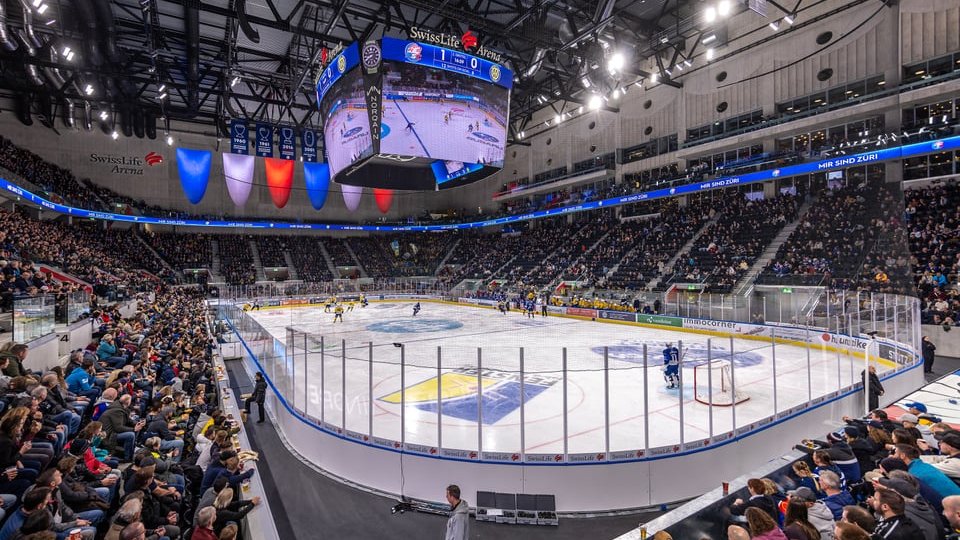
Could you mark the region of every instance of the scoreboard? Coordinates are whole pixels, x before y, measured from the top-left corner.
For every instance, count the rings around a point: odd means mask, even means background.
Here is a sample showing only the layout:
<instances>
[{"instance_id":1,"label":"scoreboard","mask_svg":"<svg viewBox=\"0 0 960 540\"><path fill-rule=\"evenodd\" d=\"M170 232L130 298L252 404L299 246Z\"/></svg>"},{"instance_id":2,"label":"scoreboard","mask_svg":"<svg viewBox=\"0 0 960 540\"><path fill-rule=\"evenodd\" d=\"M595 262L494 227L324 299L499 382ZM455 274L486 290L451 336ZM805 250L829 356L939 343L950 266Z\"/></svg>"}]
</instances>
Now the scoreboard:
<instances>
[{"instance_id":1,"label":"scoreboard","mask_svg":"<svg viewBox=\"0 0 960 540\"><path fill-rule=\"evenodd\" d=\"M512 88L513 80L513 75L512 71L500 65L485 59L470 55L463 52L423 43L384 37L382 41L383 59L391 60L459 73L501 86L508 89Z\"/></svg>"}]
</instances>

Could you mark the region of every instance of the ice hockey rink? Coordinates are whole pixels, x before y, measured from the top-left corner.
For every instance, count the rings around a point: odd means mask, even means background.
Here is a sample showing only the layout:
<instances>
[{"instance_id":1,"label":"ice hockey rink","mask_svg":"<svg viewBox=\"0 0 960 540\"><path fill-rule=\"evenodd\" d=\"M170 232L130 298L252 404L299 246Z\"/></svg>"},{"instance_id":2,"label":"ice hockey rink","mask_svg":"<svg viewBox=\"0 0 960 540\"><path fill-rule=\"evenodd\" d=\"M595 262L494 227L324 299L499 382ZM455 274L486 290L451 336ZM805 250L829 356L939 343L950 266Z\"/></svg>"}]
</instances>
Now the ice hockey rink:
<instances>
[{"instance_id":1,"label":"ice hockey rink","mask_svg":"<svg viewBox=\"0 0 960 540\"><path fill-rule=\"evenodd\" d=\"M358 433L367 433L373 405L373 436L431 446L438 445L438 417L442 423L442 447L462 449L490 452L521 452L521 348L523 360L523 453L598 453L606 448L605 410L609 410L609 451L662 447L717 435L744 426L835 391L859 378L862 362L832 350L645 327L554 316L529 318L517 311L503 315L492 309L423 301L420 314L412 316L413 302L385 301L347 311L341 324L321 307L268 308L247 313L281 342L286 342L288 327L317 336L275 353L286 354L288 377L273 377L286 400L308 416ZM694 400L693 367L710 359L731 359L731 344L736 389L750 398L734 407L711 406ZM665 388L662 351L668 342L682 345L682 392ZM567 445L564 449L564 391L566 386ZM401 402L405 402L404 434L401 440ZM564 349L567 365L565 385L563 373ZM610 370L604 370L605 347ZM401 377L401 353L406 367ZM647 345L647 368L642 353Z\"/></svg>"},{"instance_id":2,"label":"ice hockey rink","mask_svg":"<svg viewBox=\"0 0 960 540\"><path fill-rule=\"evenodd\" d=\"M442 104L434 101L402 101L384 100L384 125L381 152L391 154L412 155L440 159L489 163L503 160L505 144L505 127L491 115L479 109L478 105L455 101L449 101ZM411 130L406 129L408 123L414 124ZM449 115L445 123L443 115Z\"/></svg>"}]
</instances>

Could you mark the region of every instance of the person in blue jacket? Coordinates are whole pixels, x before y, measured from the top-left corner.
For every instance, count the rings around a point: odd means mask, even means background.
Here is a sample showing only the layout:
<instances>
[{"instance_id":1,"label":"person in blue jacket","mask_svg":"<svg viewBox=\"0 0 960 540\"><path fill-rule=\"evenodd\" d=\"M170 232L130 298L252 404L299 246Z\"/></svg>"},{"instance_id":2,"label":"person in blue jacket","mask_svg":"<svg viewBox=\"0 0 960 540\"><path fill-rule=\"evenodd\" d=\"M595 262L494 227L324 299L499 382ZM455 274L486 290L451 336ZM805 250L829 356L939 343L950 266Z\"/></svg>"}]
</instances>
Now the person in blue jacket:
<instances>
[{"instance_id":1,"label":"person in blue jacket","mask_svg":"<svg viewBox=\"0 0 960 540\"><path fill-rule=\"evenodd\" d=\"M126 363L126 358L117 355L118 349L114 341L112 334L105 334L101 339L97 349L97 355L100 360L106 363L113 369L121 369Z\"/></svg>"},{"instance_id":2,"label":"person in blue jacket","mask_svg":"<svg viewBox=\"0 0 960 540\"><path fill-rule=\"evenodd\" d=\"M74 369L66 378L69 391L77 395L88 397L91 401L95 401L101 393L99 388L94 384L95 380L93 362L91 359L85 359L81 368Z\"/></svg>"}]
</instances>

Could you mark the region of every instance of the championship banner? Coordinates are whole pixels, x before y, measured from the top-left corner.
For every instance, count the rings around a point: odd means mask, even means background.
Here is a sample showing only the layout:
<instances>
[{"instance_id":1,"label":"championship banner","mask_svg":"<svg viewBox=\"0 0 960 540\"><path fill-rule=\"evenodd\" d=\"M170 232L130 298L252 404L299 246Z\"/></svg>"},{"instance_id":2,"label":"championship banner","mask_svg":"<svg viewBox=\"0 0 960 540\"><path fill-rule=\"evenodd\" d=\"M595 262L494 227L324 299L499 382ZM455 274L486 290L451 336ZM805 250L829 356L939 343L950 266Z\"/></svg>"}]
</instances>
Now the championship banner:
<instances>
[{"instance_id":1,"label":"championship banner","mask_svg":"<svg viewBox=\"0 0 960 540\"><path fill-rule=\"evenodd\" d=\"M239 119L232 119L230 126L231 139L230 148L230 152L234 154L247 155L249 152L249 138L248 127L246 121Z\"/></svg>"},{"instance_id":2,"label":"championship banner","mask_svg":"<svg viewBox=\"0 0 960 540\"><path fill-rule=\"evenodd\" d=\"M211 151L177 148L176 155L179 175L182 188L188 199L193 204L197 204L203 199L208 184L212 158Z\"/></svg>"},{"instance_id":3,"label":"championship banner","mask_svg":"<svg viewBox=\"0 0 960 540\"><path fill-rule=\"evenodd\" d=\"M262 123L256 123L256 155L259 157L264 157L273 158L273 125Z\"/></svg>"},{"instance_id":4,"label":"championship banner","mask_svg":"<svg viewBox=\"0 0 960 540\"><path fill-rule=\"evenodd\" d=\"M348 210L355 211L359 206L363 188L360 186L355 186L342 184L340 186L344 202Z\"/></svg>"},{"instance_id":5,"label":"championship banner","mask_svg":"<svg viewBox=\"0 0 960 540\"><path fill-rule=\"evenodd\" d=\"M244 206L248 199L252 189L254 172L255 158L254 156L225 153L222 156L225 182L231 199L238 208Z\"/></svg>"},{"instance_id":6,"label":"championship banner","mask_svg":"<svg viewBox=\"0 0 960 540\"><path fill-rule=\"evenodd\" d=\"M286 160L295 160L295 132L293 128L288 126L282 126L279 130L279 150L280 158Z\"/></svg>"},{"instance_id":7,"label":"championship banner","mask_svg":"<svg viewBox=\"0 0 960 540\"><path fill-rule=\"evenodd\" d=\"M375 40L370 40L364 43L361 53L361 59L363 71L363 87L370 127L370 134L374 156L380 153L380 142L381 136L383 96L381 91L382 85L382 54L379 42ZM389 209L389 201L386 208ZM381 209L386 214L386 210Z\"/></svg>"},{"instance_id":8,"label":"championship banner","mask_svg":"<svg viewBox=\"0 0 960 540\"><path fill-rule=\"evenodd\" d=\"M314 210L321 210L327 199L329 189L330 177L330 171L328 163L320 163L304 162L304 176L308 197Z\"/></svg>"},{"instance_id":9,"label":"championship banner","mask_svg":"<svg viewBox=\"0 0 960 540\"><path fill-rule=\"evenodd\" d=\"M293 171L294 161L272 158L265 158L267 184L273 201L277 208L283 208L288 203L292 187Z\"/></svg>"},{"instance_id":10,"label":"championship banner","mask_svg":"<svg viewBox=\"0 0 960 540\"><path fill-rule=\"evenodd\" d=\"M373 191L376 203L381 213L386 214L389 210L391 206L394 193L394 191L389 189L373 188Z\"/></svg>"},{"instance_id":11,"label":"championship banner","mask_svg":"<svg viewBox=\"0 0 960 540\"><path fill-rule=\"evenodd\" d=\"M301 146L301 155L304 162L317 162L317 149L316 147L317 135L315 131L311 129L303 129L300 134Z\"/></svg>"}]
</instances>

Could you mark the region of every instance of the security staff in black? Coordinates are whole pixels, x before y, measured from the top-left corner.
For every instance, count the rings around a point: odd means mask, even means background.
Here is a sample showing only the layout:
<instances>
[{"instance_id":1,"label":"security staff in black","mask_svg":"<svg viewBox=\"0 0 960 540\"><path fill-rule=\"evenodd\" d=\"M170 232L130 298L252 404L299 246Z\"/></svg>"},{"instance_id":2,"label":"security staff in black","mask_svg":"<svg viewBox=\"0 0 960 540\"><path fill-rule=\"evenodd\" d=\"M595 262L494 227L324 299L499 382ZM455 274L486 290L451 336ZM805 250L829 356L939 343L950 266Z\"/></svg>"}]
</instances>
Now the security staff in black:
<instances>
[{"instance_id":1,"label":"security staff in black","mask_svg":"<svg viewBox=\"0 0 960 540\"><path fill-rule=\"evenodd\" d=\"M257 372L255 378L255 386L253 392L244 402L245 412L248 416L250 413L251 403L255 402L258 406L259 418L257 423L263 423L265 419L264 407L264 403L267 385L263 375L261 372Z\"/></svg>"}]
</instances>

